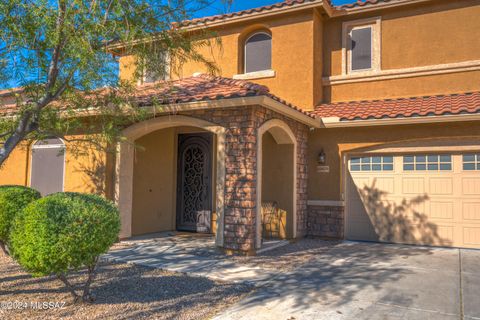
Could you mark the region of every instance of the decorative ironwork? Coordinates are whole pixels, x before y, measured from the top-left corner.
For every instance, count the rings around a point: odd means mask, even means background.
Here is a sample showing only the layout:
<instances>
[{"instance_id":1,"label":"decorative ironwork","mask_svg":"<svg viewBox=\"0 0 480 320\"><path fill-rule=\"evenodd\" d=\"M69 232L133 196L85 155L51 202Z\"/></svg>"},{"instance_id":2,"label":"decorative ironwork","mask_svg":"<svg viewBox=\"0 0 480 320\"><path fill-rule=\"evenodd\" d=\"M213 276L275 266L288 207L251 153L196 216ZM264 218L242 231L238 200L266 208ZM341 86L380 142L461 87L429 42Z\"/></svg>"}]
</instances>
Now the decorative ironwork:
<instances>
[{"instance_id":1,"label":"decorative ironwork","mask_svg":"<svg viewBox=\"0 0 480 320\"><path fill-rule=\"evenodd\" d=\"M209 136L191 135L181 135L180 140L179 155L178 206L177 229L184 230L202 232L209 232L211 219L211 179L210 160L211 146Z\"/></svg>"}]
</instances>

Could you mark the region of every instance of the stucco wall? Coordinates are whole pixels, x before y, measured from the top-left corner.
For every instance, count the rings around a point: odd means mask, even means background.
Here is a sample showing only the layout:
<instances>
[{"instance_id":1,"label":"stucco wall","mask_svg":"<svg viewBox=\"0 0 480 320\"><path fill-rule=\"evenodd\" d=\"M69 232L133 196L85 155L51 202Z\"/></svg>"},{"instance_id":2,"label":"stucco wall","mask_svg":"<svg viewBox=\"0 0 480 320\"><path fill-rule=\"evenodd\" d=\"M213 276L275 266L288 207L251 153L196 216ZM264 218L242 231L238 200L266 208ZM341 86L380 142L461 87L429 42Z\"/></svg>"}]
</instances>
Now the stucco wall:
<instances>
[{"instance_id":1,"label":"stucco wall","mask_svg":"<svg viewBox=\"0 0 480 320\"><path fill-rule=\"evenodd\" d=\"M324 98L329 102L352 101L370 100L390 98L396 98L420 96L437 95L471 92L480 90L480 71L465 72L415 77L397 79L334 85L325 87L324 92Z\"/></svg>"},{"instance_id":2,"label":"stucco wall","mask_svg":"<svg viewBox=\"0 0 480 320\"><path fill-rule=\"evenodd\" d=\"M65 155L65 168L64 191L73 192L79 192L99 194L108 198L112 199L113 177L113 155L100 150L86 143L67 143L66 144L67 149ZM26 141L14 150L0 170L0 185L11 184L30 186L30 167L31 151ZM80 139L82 136L68 136L68 140Z\"/></svg>"},{"instance_id":3,"label":"stucco wall","mask_svg":"<svg viewBox=\"0 0 480 320\"><path fill-rule=\"evenodd\" d=\"M403 125L385 127L381 126L368 128L369 127L352 128L318 129L309 133L308 164L309 164L308 195L309 200L343 200L341 187L342 175L341 170L342 156L345 152L361 148L389 143L405 141L410 141L419 142L423 140L434 139L440 139L465 138L473 137L480 140L480 127L478 123L470 122L458 122L456 123ZM330 168L330 173L321 173L317 172L317 155L323 147L326 154L326 163Z\"/></svg>"},{"instance_id":4,"label":"stucco wall","mask_svg":"<svg viewBox=\"0 0 480 320\"><path fill-rule=\"evenodd\" d=\"M419 67L462 62L476 60L480 60L480 42L474 34L480 27L480 6L478 2L470 0L450 1L443 0L417 5L400 7L351 16L343 17L327 20L324 26L324 77L342 75L342 22L381 16L381 69L386 70ZM415 96L464 92L480 89L480 72L467 72L393 80L382 80L349 84L341 84L324 87L324 97L326 102Z\"/></svg>"},{"instance_id":5,"label":"stucco wall","mask_svg":"<svg viewBox=\"0 0 480 320\"><path fill-rule=\"evenodd\" d=\"M132 227L132 235L138 235L148 233L173 230L175 229L175 195L174 191L175 167L174 147L175 145L174 137L175 132L174 127L153 132L142 137L135 142L139 146L135 151L133 181Z\"/></svg>"},{"instance_id":6,"label":"stucco wall","mask_svg":"<svg viewBox=\"0 0 480 320\"><path fill-rule=\"evenodd\" d=\"M268 86L273 93L292 103L308 110L313 108L321 94L321 90L314 90L314 70L318 68L318 73L321 73L321 68L316 66L318 62L314 61L314 27L312 11L304 11L293 14L289 14L279 17L266 17L258 20L215 28L211 31L212 37L210 46L205 47L199 51L204 57L215 63L219 70L219 75L232 78L235 74L243 73L243 66L241 60L243 49L243 40L254 31L268 29L272 35L272 68L276 73L276 77L270 78L249 80L257 83ZM187 77L197 72L208 72L207 68L203 64L196 62L188 62L176 73L172 69L172 78ZM122 79L131 79L134 70L132 66L133 58L128 56L120 58L120 73ZM213 34L219 39L222 44L217 45ZM319 86L319 76L317 75L317 82ZM317 39L320 39L320 35L316 34Z\"/></svg>"},{"instance_id":7,"label":"stucco wall","mask_svg":"<svg viewBox=\"0 0 480 320\"><path fill-rule=\"evenodd\" d=\"M293 193L293 155L294 149L292 144L278 144L270 133L266 132L262 139L262 159L263 163L262 170L262 202L276 202L279 209L287 212L286 226L287 238L293 237Z\"/></svg>"},{"instance_id":8,"label":"stucco wall","mask_svg":"<svg viewBox=\"0 0 480 320\"><path fill-rule=\"evenodd\" d=\"M28 168L29 158L28 143L23 143L15 149L10 155L5 162L0 168L0 185L28 185Z\"/></svg>"}]
</instances>

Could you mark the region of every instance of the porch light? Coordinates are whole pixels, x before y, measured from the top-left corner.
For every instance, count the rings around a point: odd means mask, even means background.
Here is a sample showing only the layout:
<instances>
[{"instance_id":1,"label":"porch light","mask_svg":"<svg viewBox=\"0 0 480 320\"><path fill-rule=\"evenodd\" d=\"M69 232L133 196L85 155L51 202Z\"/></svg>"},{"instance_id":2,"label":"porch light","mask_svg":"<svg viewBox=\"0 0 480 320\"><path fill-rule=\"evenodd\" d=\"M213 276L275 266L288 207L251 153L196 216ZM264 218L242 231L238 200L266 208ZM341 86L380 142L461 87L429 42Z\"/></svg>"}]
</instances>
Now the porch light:
<instances>
[{"instance_id":1,"label":"porch light","mask_svg":"<svg viewBox=\"0 0 480 320\"><path fill-rule=\"evenodd\" d=\"M319 165L324 165L326 162L326 155L323 149L321 149L320 153L318 155L317 161Z\"/></svg>"}]
</instances>

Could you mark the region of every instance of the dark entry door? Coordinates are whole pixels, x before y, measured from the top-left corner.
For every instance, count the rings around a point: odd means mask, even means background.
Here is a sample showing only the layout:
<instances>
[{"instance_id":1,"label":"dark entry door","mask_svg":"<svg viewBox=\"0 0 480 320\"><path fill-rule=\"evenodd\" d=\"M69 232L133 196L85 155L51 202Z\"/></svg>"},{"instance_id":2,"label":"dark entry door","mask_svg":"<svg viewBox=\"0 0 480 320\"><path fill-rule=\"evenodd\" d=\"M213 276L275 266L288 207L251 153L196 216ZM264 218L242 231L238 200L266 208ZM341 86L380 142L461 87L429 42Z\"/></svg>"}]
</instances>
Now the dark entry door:
<instances>
[{"instance_id":1,"label":"dark entry door","mask_svg":"<svg viewBox=\"0 0 480 320\"><path fill-rule=\"evenodd\" d=\"M212 148L212 133L196 133L194 134L182 134L178 136L177 189L177 230L207 233L211 233L212 197L212 172L211 168Z\"/></svg>"}]
</instances>

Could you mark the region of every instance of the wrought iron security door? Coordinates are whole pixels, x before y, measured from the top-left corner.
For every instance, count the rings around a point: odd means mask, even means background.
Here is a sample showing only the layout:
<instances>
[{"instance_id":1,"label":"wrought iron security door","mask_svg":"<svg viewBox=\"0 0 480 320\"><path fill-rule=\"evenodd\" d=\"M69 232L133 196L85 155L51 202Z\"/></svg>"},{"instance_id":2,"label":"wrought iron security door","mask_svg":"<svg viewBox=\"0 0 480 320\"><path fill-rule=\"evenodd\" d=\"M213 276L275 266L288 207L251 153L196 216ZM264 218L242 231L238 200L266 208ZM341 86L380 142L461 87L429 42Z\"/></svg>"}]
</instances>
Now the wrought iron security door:
<instances>
[{"instance_id":1,"label":"wrought iron security door","mask_svg":"<svg viewBox=\"0 0 480 320\"><path fill-rule=\"evenodd\" d=\"M212 148L212 134L208 133L198 133L194 134L180 134L178 140L178 159L177 166L178 170L177 179L177 230L207 233L211 233L212 197L212 172L211 168Z\"/></svg>"}]
</instances>

